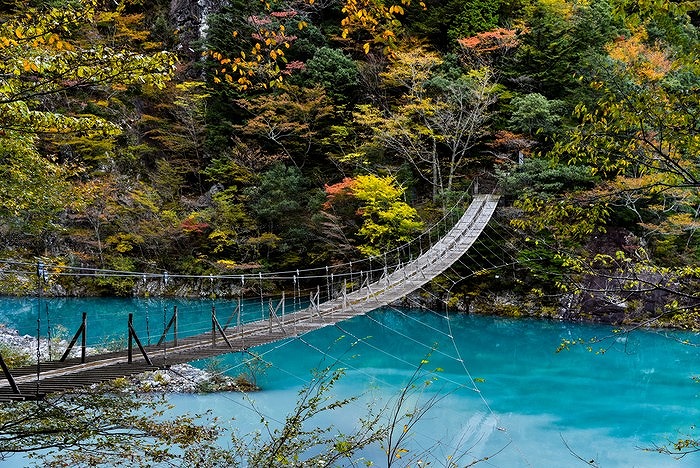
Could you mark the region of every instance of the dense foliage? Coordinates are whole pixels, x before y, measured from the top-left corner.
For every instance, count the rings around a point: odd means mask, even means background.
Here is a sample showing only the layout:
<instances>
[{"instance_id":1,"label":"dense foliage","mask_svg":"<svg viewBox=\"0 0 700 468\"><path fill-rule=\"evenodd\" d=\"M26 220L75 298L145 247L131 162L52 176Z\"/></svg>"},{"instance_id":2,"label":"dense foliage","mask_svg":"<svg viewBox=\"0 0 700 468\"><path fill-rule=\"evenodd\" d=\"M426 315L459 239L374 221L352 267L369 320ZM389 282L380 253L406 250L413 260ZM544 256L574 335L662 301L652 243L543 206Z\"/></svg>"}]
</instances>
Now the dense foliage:
<instances>
[{"instance_id":1,"label":"dense foliage","mask_svg":"<svg viewBox=\"0 0 700 468\"><path fill-rule=\"evenodd\" d=\"M568 0L479 1L297 0L214 2L205 8L195 1L170 4L161 0L36 0L32 2L5 2L0 10L0 174L0 240L3 259L43 258L55 263L128 271L167 271L201 275L331 264L377 253L406 241L430 223L478 178L482 190L499 186L509 210L510 237L521 241L517 283L492 285L551 298L576 293L578 303L602 298L629 314L656 315L670 323L694 326L698 269L698 113L700 109L697 12L690 3L668 1ZM92 293L132 294L133 282L103 280Z\"/></svg>"},{"instance_id":2,"label":"dense foliage","mask_svg":"<svg viewBox=\"0 0 700 468\"><path fill-rule=\"evenodd\" d=\"M33 261L39 257L54 264L138 272L169 272L206 275L327 265L380 253L409 240L441 215L460 194L476 186L503 192L506 242L477 245L474 253L496 268L507 255L519 260L496 282L477 276L448 289L452 299L507 291L535 301L535 310L567 309L584 317L700 328L700 190L700 43L697 3L668 0L236 0L207 2L151 0L7 0L0 7L0 260ZM81 400L67 399L42 407L22 433L7 432L4 452L11 452L16 435L50 448L81 443L80 422L100 415L102 425L88 424L100 452L75 452L73 461L84 463L115 447L111 417L135 406L130 399ZM209 447L214 434L180 419L171 433L136 415L118 425L168 445L183 441ZM299 425L290 424L276 441L301 441L299 445L263 445L281 464L308 448L333 441L308 438ZM133 279L97 278L89 294L133 294ZM146 464L164 455L149 445L130 447ZM73 409L79 425L71 428L53 413ZM326 407L313 394L306 409L309 414ZM346 450L340 441L325 455L342 458ZM677 450L696 451L698 441L680 441ZM3 412L0 426L13 425L12 414ZM58 433L62 440L45 439L46 433ZM371 431L360 435L373 440L379 435ZM449 274L461 281L459 266ZM243 457L256 465L255 452Z\"/></svg>"}]
</instances>

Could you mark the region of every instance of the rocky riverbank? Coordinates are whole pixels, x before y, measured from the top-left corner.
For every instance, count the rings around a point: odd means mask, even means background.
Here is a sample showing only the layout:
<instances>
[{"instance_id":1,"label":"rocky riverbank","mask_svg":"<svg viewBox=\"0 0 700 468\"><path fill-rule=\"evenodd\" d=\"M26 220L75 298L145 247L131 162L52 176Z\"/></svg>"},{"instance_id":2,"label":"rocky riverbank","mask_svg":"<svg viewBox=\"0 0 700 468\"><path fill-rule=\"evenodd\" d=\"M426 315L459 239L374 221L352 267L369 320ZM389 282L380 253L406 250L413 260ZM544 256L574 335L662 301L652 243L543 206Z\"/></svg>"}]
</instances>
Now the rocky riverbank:
<instances>
[{"instance_id":1,"label":"rocky riverbank","mask_svg":"<svg viewBox=\"0 0 700 468\"><path fill-rule=\"evenodd\" d=\"M206 393L220 391L243 391L247 392L259 390L257 386L253 385L244 376L232 377L201 369L188 364L176 364L165 370L160 370L139 374L128 379L136 392L199 393ZM46 339L41 339L28 335L20 335L17 330L0 325L0 352L8 365L14 367L35 363L38 353L42 361L49 359L59 359L67 347L68 342L64 340L51 341ZM98 353L102 350L95 348L87 348L85 352L89 355ZM71 353L72 357L80 355L80 349L74 349Z\"/></svg>"}]
</instances>

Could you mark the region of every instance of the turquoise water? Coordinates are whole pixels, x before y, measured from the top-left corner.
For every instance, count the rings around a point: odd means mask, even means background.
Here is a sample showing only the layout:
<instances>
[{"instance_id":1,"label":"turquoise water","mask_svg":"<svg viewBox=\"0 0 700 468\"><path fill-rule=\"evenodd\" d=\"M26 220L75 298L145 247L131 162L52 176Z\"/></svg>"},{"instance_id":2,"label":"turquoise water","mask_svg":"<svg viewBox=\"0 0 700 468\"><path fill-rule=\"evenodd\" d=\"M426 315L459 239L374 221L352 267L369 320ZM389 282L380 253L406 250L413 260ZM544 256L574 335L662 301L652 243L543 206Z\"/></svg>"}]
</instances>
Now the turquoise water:
<instances>
[{"instance_id":1,"label":"turquoise water","mask_svg":"<svg viewBox=\"0 0 700 468\"><path fill-rule=\"evenodd\" d=\"M477 458L491 457L479 466L516 467L585 466L572 452L601 466L648 467L669 466L700 467L700 455L690 455L679 461L641 449L687 435L698 437L693 426L700 421L700 386L691 379L698 371L700 349L679 343L679 339L700 342L696 334L644 331L615 335L609 326L578 325L557 322L439 314L424 311L384 309L312 333L301 338L254 349L271 367L256 377L264 391L246 396L234 393L170 396L178 412L198 413L211 409L224 426L244 434L260 428L260 414L275 426L294 405L301 387L311 379L311 371L332 364L345 369L345 375L332 390L333 397L359 396L359 400L342 409L319 416L313 422L321 427L332 424L343 432L350 432L371 403L378 409L395 404L395 397L417 371L419 383L436 378L426 391L411 397L420 408L432 395L440 398L411 432L408 457L427 450L434 466L443 466L448 456L458 456L462 467ZM82 310L88 312L89 329L96 333L100 322L106 324L104 330L114 330L128 309L136 312L134 322L143 328L148 313L151 335L162 333L163 309L169 310L174 302L94 299L48 302L51 323L72 320L71 329L78 326ZM0 299L1 320L25 333L35 332L38 306L35 300ZM200 322L208 326L211 301L178 301L181 316L186 310L191 330ZM576 339L603 338L590 352L580 345L557 354L556 349L563 339ZM230 355L218 365L234 375L244 370L241 355ZM380 447L372 447L362 453L380 466L385 465ZM243 315L252 319L262 312L261 306L252 301ZM222 302L215 305L224 320L236 304Z\"/></svg>"},{"instance_id":2,"label":"turquoise water","mask_svg":"<svg viewBox=\"0 0 700 468\"><path fill-rule=\"evenodd\" d=\"M38 328L42 337L51 336L59 336L70 339L80 326L83 312L87 314L87 346L105 345L113 341L125 341L127 334L127 325L129 313L133 314L133 325L143 343L157 342L170 319L176 306L178 311L178 326L179 336L189 336L205 332L211 329L211 316L213 307L218 320L222 326L232 318L231 322L234 326L238 319L236 312L238 300L205 300L116 298L44 299L40 301L36 298L0 298L0 322L17 329L22 334L29 334L36 336ZM241 310L241 322L260 320L269 308L269 302L257 300L243 300ZM291 310L294 306L293 301L285 304L286 309Z\"/></svg>"}]
</instances>

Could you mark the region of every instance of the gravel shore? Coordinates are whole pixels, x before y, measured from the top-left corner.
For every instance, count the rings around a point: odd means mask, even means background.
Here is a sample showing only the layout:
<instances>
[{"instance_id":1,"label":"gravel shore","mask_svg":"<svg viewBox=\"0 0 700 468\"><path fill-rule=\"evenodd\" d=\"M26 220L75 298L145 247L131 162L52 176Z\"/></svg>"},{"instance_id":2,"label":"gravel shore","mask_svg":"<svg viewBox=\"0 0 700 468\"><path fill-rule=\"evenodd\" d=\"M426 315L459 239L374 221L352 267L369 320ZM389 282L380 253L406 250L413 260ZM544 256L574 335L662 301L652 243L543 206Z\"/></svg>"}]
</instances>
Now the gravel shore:
<instances>
[{"instance_id":1,"label":"gravel shore","mask_svg":"<svg viewBox=\"0 0 700 468\"><path fill-rule=\"evenodd\" d=\"M253 391L258 389L248 384L244 379L215 374L188 364L178 364L172 366L168 369L142 373L130 378L135 390L141 392L200 393L218 391ZM37 354L37 348L42 361L47 360L50 354L52 359L59 359L68 345L68 341L64 340L52 341L42 338L37 343L37 338L29 335L20 335L17 330L0 325L0 351L4 349L22 357L22 363L30 364L36 362ZM101 351L95 348L86 348L86 354L91 355ZM71 356L80 356L80 348L76 347L71 351Z\"/></svg>"}]
</instances>

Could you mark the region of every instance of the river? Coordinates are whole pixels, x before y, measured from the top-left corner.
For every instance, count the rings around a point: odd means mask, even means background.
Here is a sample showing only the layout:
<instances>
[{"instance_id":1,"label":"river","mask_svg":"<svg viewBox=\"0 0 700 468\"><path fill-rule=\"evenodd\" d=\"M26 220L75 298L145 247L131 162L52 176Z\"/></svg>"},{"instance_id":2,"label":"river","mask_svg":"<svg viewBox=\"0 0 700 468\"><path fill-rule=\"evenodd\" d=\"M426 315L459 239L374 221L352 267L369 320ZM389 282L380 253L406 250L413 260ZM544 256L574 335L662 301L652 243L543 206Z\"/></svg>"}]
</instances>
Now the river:
<instances>
[{"instance_id":1,"label":"river","mask_svg":"<svg viewBox=\"0 0 700 468\"><path fill-rule=\"evenodd\" d=\"M199 413L210 409L227 428L243 434L259 429L261 414L274 427L293 406L302 387L311 379L311 371L331 365L343 368L345 373L329 394L337 398L358 396L358 400L312 420L319 426L335 425L340 432L350 432L370 404L375 408L392 407L398 394L414 374L419 388L429 379L432 384L411 395L411 403L423 409L431 397L438 398L411 432L406 459L425 450L436 466L443 466L449 456L458 457L461 466L488 455L489 460L479 465L500 467L587 466L577 456L605 467L700 466L700 455L690 455L680 460L643 450L685 436L697 437L694 427L700 420L700 385L692 380L698 371L700 349L682 341L700 342L698 334L652 330L619 333L612 326L436 313L428 311L388 308L304 335L303 337L254 349L269 368L255 372L263 391L253 394L170 395L178 413ZM177 303L184 332L210 326L211 305L215 305L220 321L226 320L236 303L229 301L180 301L121 299L75 299L45 300L4 298L0 300L0 321L25 333L36 334L38 316L41 333L60 324L70 336L79 325L81 312L88 312L88 342L95 344L120 339L128 312L135 312L135 325L145 340L157 340L173 306ZM241 354L233 354L216 364L234 375L244 370ZM243 311L246 320L258 319L266 307L252 300ZM382 449L371 446L362 455L384 467ZM563 340L575 342L580 338L585 342L556 352ZM601 340L590 344L592 336Z\"/></svg>"}]
</instances>

